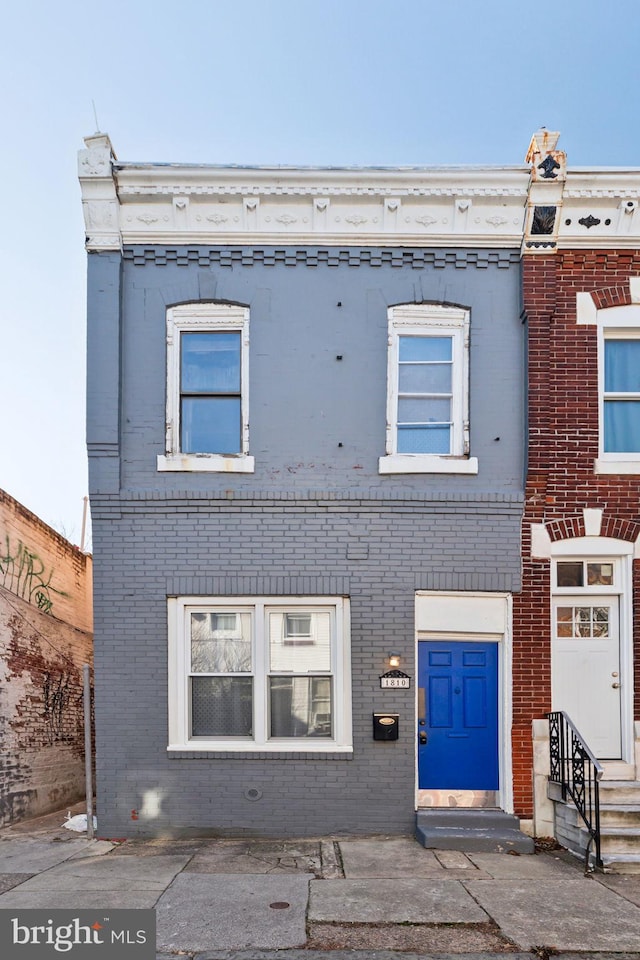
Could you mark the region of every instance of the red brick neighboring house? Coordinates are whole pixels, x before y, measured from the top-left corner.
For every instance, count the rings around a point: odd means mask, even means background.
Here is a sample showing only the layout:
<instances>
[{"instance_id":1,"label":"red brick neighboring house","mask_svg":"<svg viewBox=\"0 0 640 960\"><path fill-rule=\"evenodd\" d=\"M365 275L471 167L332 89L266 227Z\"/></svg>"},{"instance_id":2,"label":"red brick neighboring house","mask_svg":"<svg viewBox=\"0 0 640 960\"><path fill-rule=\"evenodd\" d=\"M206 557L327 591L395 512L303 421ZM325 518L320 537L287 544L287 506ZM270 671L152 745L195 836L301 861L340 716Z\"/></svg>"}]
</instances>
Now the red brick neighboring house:
<instances>
[{"instance_id":1,"label":"red brick neighboring house","mask_svg":"<svg viewBox=\"0 0 640 960\"><path fill-rule=\"evenodd\" d=\"M92 559L51 528L5 492L0 489L0 745L0 826L56 810L85 796L83 694L83 663L93 663L92 618Z\"/></svg>"},{"instance_id":2,"label":"red brick neighboring house","mask_svg":"<svg viewBox=\"0 0 640 960\"><path fill-rule=\"evenodd\" d=\"M546 800L546 725L539 722L549 710L566 710L603 767L603 853L608 865L640 861L640 723L640 409L640 169L567 169L565 154L555 150L558 135L542 131L534 137L527 159L532 168L523 250L523 306L528 329L529 448L523 535L523 591L514 597L513 714L514 799L516 812L540 835L554 831L570 846L579 838L579 824L567 826L566 808Z\"/></svg>"}]
</instances>

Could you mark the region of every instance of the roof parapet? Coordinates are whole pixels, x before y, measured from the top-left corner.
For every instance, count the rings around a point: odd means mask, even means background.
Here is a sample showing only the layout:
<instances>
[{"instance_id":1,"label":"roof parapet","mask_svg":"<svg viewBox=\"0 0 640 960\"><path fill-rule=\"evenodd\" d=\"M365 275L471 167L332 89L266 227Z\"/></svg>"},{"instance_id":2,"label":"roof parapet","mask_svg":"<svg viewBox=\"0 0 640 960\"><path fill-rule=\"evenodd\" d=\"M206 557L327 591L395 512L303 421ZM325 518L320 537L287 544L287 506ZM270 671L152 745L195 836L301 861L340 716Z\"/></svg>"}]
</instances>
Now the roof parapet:
<instances>
[{"instance_id":1,"label":"roof parapet","mask_svg":"<svg viewBox=\"0 0 640 960\"><path fill-rule=\"evenodd\" d=\"M85 139L85 149L79 151L78 168L86 230L86 246L89 251L116 250L135 245L207 246L280 245L445 248L449 247L519 249L527 253L553 253L559 248L640 248L640 168L603 168L567 170L566 153L557 149L560 133L542 128L531 139L524 166L395 167L389 168L246 167L199 164L119 163L108 135L99 131Z\"/></svg>"},{"instance_id":2,"label":"roof parapet","mask_svg":"<svg viewBox=\"0 0 640 960\"><path fill-rule=\"evenodd\" d=\"M81 186L87 250L121 250L121 237L119 225L119 205L113 168L113 164L117 159L108 134L97 132L91 136L84 138L86 149L78 151L78 174Z\"/></svg>"},{"instance_id":3,"label":"roof parapet","mask_svg":"<svg viewBox=\"0 0 640 960\"><path fill-rule=\"evenodd\" d=\"M495 166L359 168L253 167L207 165L118 163L108 135L99 132L85 139L86 149L79 152L79 167L88 251L114 250L126 245L318 245L518 248L521 242L528 181L528 168Z\"/></svg>"},{"instance_id":4,"label":"roof parapet","mask_svg":"<svg viewBox=\"0 0 640 960\"><path fill-rule=\"evenodd\" d=\"M561 133L550 131L543 127L532 136L525 160L531 167L531 176L533 181L544 180L566 180L566 153L555 149Z\"/></svg>"}]
</instances>

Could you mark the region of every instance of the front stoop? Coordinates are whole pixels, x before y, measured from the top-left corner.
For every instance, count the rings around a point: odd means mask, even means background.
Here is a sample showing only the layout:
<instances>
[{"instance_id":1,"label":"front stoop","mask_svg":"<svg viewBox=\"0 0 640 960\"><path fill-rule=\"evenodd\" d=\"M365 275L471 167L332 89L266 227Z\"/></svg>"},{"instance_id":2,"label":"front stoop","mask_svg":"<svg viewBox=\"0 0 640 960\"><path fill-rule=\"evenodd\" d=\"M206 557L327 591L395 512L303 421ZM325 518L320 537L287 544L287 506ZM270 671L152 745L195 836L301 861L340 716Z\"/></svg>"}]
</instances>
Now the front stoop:
<instances>
[{"instance_id":1,"label":"front stoop","mask_svg":"<svg viewBox=\"0 0 640 960\"><path fill-rule=\"evenodd\" d=\"M604 781L600 782L601 856L606 873L640 874L640 781ZM573 803L560 801L550 789L550 795L555 802L556 839L576 855L585 856L589 835Z\"/></svg>"},{"instance_id":2,"label":"front stoop","mask_svg":"<svg viewBox=\"0 0 640 960\"><path fill-rule=\"evenodd\" d=\"M445 850L457 850L465 852L488 852L507 853L511 851L518 853L530 854L534 853L534 841L520 831L518 818L496 809L446 809L419 809L416 816L416 838L425 848Z\"/></svg>"}]
</instances>

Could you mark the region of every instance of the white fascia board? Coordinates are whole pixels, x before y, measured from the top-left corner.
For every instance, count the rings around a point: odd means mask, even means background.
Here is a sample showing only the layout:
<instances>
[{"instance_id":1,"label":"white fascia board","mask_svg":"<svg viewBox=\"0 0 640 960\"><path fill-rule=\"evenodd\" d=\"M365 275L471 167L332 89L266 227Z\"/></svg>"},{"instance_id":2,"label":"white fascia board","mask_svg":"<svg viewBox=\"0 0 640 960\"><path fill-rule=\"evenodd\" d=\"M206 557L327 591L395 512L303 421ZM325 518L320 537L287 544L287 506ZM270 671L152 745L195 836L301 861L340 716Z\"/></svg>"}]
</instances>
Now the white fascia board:
<instances>
[{"instance_id":1,"label":"white fascia board","mask_svg":"<svg viewBox=\"0 0 640 960\"><path fill-rule=\"evenodd\" d=\"M615 198L630 195L640 196L640 168L611 168L603 167L593 168L575 167L568 170L564 195L570 198L580 196L591 198L602 196Z\"/></svg>"},{"instance_id":2,"label":"white fascia board","mask_svg":"<svg viewBox=\"0 0 640 960\"><path fill-rule=\"evenodd\" d=\"M399 195L474 196L526 196L529 174L527 167L352 167L339 168L291 167L241 167L231 166L128 164L114 163L114 174L121 197L133 192L149 196L153 194L174 194L179 189L186 193L211 194L317 195L324 196L327 191L336 195Z\"/></svg>"},{"instance_id":3,"label":"white fascia board","mask_svg":"<svg viewBox=\"0 0 640 960\"><path fill-rule=\"evenodd\" d=\"M254 246L258 243L267 246L303 246L386 247L450 248L511 249L518 252L521 242L521 233L490 237L477 235L445 234L414 234L373 232L368 234L356 231L339 233L283 232L222 233L170 232L154 233L146 232L123 232L120 246L149 245L159 245Z\"/></svg>"},{"instance_id":4,"label":"white fascia board","mask_svg":"<svg viewBox=\"0 0 640 960\"><path fill-rule=\"evenodd\" d=\"M557 246L562 249L631 249L640 247L640 169L590 169L569 170L564 188Z\"/></svg>"}]
</instances>

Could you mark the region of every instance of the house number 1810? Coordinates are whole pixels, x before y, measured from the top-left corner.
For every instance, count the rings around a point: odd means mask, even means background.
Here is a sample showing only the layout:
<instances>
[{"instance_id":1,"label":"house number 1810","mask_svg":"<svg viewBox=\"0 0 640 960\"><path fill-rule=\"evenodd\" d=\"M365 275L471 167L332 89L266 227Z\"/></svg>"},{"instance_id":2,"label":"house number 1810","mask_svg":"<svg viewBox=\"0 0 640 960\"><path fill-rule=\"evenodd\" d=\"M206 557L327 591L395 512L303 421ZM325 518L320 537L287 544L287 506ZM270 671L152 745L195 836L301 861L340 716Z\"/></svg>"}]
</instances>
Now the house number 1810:
<instances>
[{"instance_id":1,"label":"house number 1810","mask_svg":"<svg viewBox=\"0 0 640 960\"><path fill-rule=\"evenodd\" d=\"M380 682L381 688L399 688L406 689L410 688L410 677L384 677L380 677Z\"/></svg>"}]
</instances>

